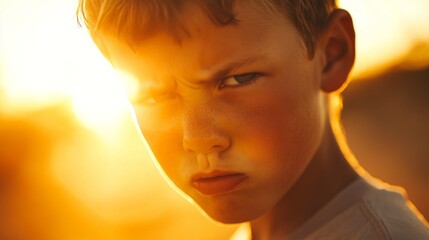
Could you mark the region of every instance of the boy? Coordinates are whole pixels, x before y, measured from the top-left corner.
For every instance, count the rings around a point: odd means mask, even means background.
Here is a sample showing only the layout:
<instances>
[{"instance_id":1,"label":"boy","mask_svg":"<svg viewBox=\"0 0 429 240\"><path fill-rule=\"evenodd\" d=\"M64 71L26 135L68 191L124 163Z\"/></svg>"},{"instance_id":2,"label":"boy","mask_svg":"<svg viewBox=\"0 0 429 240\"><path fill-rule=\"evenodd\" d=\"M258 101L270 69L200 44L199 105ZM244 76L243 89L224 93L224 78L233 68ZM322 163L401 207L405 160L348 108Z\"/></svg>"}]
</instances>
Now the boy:
<instances>
[{"instance_id":1,"label":"boy","mask_svg":"<svg viewBox=\"0 0 429 240\"><path fill-rule=\"evenodd\" d=\"M354 30L350 15L346 11L336 8L334 1L323 0L216 0L181 1L177 0L81 0L79 10L96 44L114 67L132 74L139 79L138 98L133 101L134 112L141 130L161 169L176 186L214 220L224 223L248 222L248 239L429 239L428 229L407 206L406 201L400 193L379 189L365 181L348 163L335 138L329 121L328 96L344 87L355 58Z\"/></svg>"}]
</instances>

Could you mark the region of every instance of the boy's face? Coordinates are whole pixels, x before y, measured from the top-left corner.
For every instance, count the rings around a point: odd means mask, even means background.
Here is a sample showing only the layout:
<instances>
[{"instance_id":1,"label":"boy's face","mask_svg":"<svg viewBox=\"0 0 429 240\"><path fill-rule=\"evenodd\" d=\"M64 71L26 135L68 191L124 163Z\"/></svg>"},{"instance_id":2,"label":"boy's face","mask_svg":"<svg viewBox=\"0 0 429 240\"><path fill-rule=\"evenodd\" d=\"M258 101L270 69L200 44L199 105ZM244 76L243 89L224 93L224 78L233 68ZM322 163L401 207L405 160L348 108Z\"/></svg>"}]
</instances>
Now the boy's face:
<instances>
[{"instance_id":1,"label":"boy's face","mask_svg":"<svg viewBox=\"0 0 429 240\"><path fill-rule=\"evenodd\" d=\"M187 6L183 12L190 36L182 38L180 43L166 34L158 34L146 40L136 49L131 49L106 35L103 40L113 65L117 68L130 72L139 78L141 87L137 101L134 105L140 128L162 169L178 188L188 195L209 215L216 220L226 223L249 221L267 212L281 202L308 165L320 144L324 123L323 93L320 89L320 58L308 59L306 50L296 30L283 16L264 13L249 5L239 4L235 8L239 23L222 26L215 26L203 11L193 6Z\"/></svg>"}]
</instances>

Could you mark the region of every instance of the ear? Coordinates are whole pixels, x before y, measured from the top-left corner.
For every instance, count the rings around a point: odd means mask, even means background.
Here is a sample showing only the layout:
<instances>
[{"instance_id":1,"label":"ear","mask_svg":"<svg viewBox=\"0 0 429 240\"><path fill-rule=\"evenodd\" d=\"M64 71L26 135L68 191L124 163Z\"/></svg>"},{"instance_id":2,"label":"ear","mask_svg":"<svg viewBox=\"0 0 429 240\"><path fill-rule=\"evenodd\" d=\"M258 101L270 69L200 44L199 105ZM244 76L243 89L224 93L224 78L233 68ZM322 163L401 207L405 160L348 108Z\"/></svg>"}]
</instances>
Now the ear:
<instances>
[{"instance_id":1,"label":"ear","mask_svg":"<svg viewBox=\"0 0 429 240\"><path fill-rule=\"evenodd\" d=\"M320 37L319 42L322 52L323 61L321 84L321 89L326 92L333 92L345 87L348 77L355 60L355 34L352 19L350 15L346 10L338 9L331 14L327 27Z\"/></svg>"}]
</instances>

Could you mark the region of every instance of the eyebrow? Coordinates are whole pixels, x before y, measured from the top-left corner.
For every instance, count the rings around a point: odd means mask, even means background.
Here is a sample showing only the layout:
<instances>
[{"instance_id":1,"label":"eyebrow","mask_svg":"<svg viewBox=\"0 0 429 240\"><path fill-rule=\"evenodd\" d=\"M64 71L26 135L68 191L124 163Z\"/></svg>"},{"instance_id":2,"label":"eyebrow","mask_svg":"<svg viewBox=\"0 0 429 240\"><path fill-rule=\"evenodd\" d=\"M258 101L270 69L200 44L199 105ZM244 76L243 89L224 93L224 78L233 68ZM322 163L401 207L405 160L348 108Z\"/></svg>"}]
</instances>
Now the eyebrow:
<instances>
[{"instance_id":1,"label":"eyebrow","mask_svg":"<svg viewBox=\"0 0 429 240\"><path fill-rule=\"evenodd\" d=\"M174 82L179 82L184 85L195 89L205 85L213 83L225 78L238 69L244 66L248 66L260 62L267 61L266 55L258 55L249 57L239 58L236 59L223 64L219 64L219 65L212 69L208 69L203 73L204 77L198 77L191 79L185 79L175 78L176 80L167 85L159 84L159 81L143 80L144 79L152 79L150 78L139 78L140 91L145 93L150 94L163 91L169 86L174 88L177 86Z\"/></svg>"}]
</instances>

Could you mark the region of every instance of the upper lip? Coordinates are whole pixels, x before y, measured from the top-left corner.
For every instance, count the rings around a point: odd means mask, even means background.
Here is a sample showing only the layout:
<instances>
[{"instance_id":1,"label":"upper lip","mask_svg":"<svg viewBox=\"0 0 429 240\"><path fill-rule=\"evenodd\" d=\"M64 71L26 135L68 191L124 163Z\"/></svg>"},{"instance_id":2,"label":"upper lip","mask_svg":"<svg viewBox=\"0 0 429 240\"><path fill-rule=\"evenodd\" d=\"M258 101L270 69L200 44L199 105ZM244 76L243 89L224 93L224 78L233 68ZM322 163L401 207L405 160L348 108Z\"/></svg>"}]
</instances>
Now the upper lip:
<instances>
[{"instance_id":1,"label":"upper lip","mask_svg":"<svg viewBox=\"0 0 429 240\"><path fill-rule=\"evenodd\" d=\"M242 173L231 171L214 170L214 171L207 173L200 173L194 174L191 178L191 182L196 181L215 178L226 176L235 175L245 175Z\"/></svg>"}]
</instances>

